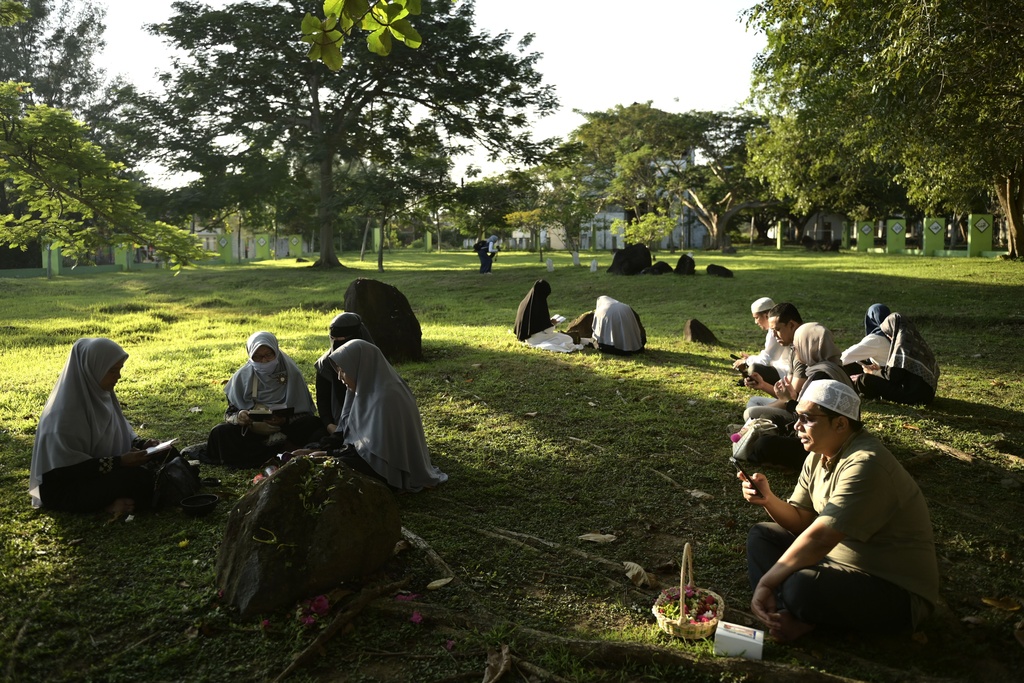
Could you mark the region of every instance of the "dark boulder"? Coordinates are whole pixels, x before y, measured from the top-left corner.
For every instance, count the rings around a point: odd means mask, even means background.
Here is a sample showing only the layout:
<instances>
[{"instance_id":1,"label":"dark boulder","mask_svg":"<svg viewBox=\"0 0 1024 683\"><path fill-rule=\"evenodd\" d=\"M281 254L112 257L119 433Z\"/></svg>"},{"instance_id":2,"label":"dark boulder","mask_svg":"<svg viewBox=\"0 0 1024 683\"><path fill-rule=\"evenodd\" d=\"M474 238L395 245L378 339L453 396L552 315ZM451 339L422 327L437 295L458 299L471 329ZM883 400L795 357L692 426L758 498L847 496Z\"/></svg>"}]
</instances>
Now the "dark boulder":
<instances>
[{"instance_id":1,"label":"dark boulder","mask_svg":"<svg viewBox=\"0 0 1024 683\"><path fill-rule=\"evenodd\" d=\"M675 273L681 275L693 275L695 272L695 260L688 254L682 254L680 257L674 270Z\"/></svg>"},{"instance_id":2,"label":"dark boulder","mask_svg":"<svg viewBox=\"0 0 1024 683\"><path fill-rule=\"evenodd\" d=\"M672 267L667 263L663 261L658 261L651 266L644 269L639 273L643 275L659 275L672 272Z\"/></svg>"},{"instance_id":3,"label":"dark boulder","mask_svg":"<svg viewBox=\"0 0 1024 683\"><path fill-rule=\"evenodd\" d=\"M369 576L391 557L402 532L399 511L394 496L384 483L362 475L335 460L324 458L294 458L243 495L229 514L216 566L217 583L227 603L238 609L241 618L292 608L297 601L330 591L343 582L359 581Z\"/></svg>"},{"instance_id":4,"label":"dark boulder","mask_svg":"<svg viewBox=\"0 0 1024 683\"><path fill-rule=\"evenodd\" d=\"M409 360L422 360L422 333L420 325L406 297L395 287L372 279L358 278L349 285L344 297L344 310L358 314L370 332L375 344L389 361L393 363Z\"/></svg>"},{"instance_id":5,"label":"dark boulder","mask_svg":"<svg viewBox=\"0 0 1024 683\"><path fill-rule=\"evenodd\" d=\"M629 275L639 274L642 270L652 265L652 256L647 246L642 244L635 244L616 251L613 256L613 261L607 272L612 274Z\"/></svg>"},{"instance_id":6,"label":"dark boulder","mask_svg":"<svg viewBox=\"0 0 1024 683\"><path fill-rule=\"evenodd\" d=\"M718 341L713 332L697 319L688 319L685 325L683 335L685 341L695 342L707 345L718 345Z\"/></svg>"},{"instance_id":7,"label":"dark boulder","mask_svg":"<svg viewBox=\"0 0 1024 683\"><path fill-rule=\"evenodd\" d=\"M706 269L707 275L728 278L733 278L733 272L729 269L725 267L713 264L709 264Z\"/></svg>"},{"instance_id":8,"label":"dark boulder","mask_svg":"<svg viewBox=\"0 0 1024 683\"><path fill-rule=\"evenodd\" d=\"M582 338L591 338L593 334L593 329L594 311L589 311L579 316L571 322L565 332L572 337L574 343L579 344Z\"/></svg>"}]
</instances>

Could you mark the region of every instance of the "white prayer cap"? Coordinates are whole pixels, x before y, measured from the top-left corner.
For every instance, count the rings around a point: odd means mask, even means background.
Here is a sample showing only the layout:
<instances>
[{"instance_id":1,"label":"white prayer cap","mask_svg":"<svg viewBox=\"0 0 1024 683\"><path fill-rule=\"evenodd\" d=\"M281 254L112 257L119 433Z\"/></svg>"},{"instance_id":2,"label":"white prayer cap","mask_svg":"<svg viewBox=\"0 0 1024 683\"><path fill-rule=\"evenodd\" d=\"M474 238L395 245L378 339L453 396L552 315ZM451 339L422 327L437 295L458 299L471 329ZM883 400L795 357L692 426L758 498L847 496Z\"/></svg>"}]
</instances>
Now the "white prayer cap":
<instances>
[{"instance_id":1,"label":"white prayer cap","mask_svg":"<svg viewBox=\"0 0 1024 683\"><path fill-rule=\"evenodd\" d=\"M768 311L776 305L770 297L762 297L751 304L751 313L756 314Z\"/></svg>"},{"instance_id":2,"label":"white prayer cap","mask_svg":"<svg viewBox=\"0 0 1024 683\"><path fill-rule=\"evenodd\" d=\"M860 399L856 392L848 385L835 380L816 380L809 383L800 396L800 401L806 401L811 402L854 420L860 420Z\"/></svg>"}]
</instances>

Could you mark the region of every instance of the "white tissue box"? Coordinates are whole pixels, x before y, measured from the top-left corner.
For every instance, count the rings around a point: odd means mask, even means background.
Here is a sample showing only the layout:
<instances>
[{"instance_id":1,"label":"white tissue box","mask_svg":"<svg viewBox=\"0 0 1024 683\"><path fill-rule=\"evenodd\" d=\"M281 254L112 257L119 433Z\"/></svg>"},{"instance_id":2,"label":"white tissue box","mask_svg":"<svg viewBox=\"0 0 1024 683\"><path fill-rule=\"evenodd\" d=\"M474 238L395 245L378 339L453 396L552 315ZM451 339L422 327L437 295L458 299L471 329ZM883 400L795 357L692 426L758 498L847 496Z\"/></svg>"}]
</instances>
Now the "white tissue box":
<instances>
[{"instance_id":1,"label":"white tissue box","mask_svg":"<svg viewBox=\"0 0 1024 683\"><path fill-rule=\"evenodd\" d=\"M759 660L762 659L762 651L764 639L764 631L726 622L719 622L715 633L714 654L722 656L736 656Z\"/></svg>"}]
</instances>

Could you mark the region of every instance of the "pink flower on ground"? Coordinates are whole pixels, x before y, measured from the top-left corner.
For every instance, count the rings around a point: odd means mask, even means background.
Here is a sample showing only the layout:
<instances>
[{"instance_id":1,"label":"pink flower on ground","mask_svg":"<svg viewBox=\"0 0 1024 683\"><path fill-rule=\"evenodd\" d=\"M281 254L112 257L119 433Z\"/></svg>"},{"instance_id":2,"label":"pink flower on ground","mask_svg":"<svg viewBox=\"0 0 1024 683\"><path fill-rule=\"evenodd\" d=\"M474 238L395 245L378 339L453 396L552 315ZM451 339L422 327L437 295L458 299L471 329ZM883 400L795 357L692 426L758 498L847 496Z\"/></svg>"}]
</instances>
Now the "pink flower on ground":
<instances>
[{"instance_id":1,"label":"pink flower on ground","mask_svg":"<svg viewBox=\"0 0 1024 683\"><path fill-rule=\"evenodd\" d=\"M396 595L395 595L394 599L400 601L411 601L421 596L419 594L409 593L401 593Z\"/></svg>"},{"instance_id":2,"label":"pink flower on ground","mask_svg":"<svg viewBox=\"0 0 1024 683\"><path fill-rule=\"evenodd\" d=\"M306 626L310 626L316 622L316 617L312 615L305 615L300 618L300 622Z\"/></svg>"},{"instance_id":3,"label":"pink flower on ground","mask_svg":"<svg viewBox=\"0 0 1024 683\"><path fill-rule=\"evenodd\" d=\"M444 648L449 652L453 650L455 645L455 641L451 639L447 639L444 645Z\"/></svg>"},{"instance_id":4,"label":"pink flower on ground","mask_svg":"<svg viewBox=\"0 0 1024 683\"><path fill-rule=\"evenodd\" d=\"M271 623L269 619L263 619L261 622L260 626L262 630L266 630L270 628Z\"/></svg>"},{"instance_id":5,"label":"pink flower on ground","mask_svg":"<svg viewBox=\"0 0 1024 683\"><path fill-rule=\"evenodd\" d=\"M319 595L311 600L309 603L309 609L315 614L319 616L325 616L329 610L329 602L326 595Z\"/></svg>"},{"instance_id":6,"label":"pink flower on ground","mask_svg":"<svg viewBox=\"0 0 1024 683\"><path fill-rule=\"evenodd\" d=\"M410 619L411 622L418 625L423 621L423 617L418 611L414 611Z\"/></svg>"}]
</instances>

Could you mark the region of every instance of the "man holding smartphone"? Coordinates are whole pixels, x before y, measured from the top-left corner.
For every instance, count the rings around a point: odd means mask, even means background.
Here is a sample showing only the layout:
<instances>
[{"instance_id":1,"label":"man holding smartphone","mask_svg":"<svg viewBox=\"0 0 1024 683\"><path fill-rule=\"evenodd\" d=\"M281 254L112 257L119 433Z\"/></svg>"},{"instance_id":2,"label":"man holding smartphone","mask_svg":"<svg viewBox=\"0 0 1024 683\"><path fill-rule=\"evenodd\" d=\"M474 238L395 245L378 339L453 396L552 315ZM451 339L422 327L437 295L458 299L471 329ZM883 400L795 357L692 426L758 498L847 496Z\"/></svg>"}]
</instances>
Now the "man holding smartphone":
<instances>
[{"instance_id":1,"label":"man holding smartphone","mask_svg":"<svg viewBox=\"0 0 1024 683\"><path fill-rule=\"evenodd\" d=\"M819 625L844 627L875 632L912 632L930 614L938 598L938 571L928 507L918 485L877 438L861 428L859 396L848 386L833 380L816 380L809 385L796 409L798 435L808 455L793 493L787 501L774 495L764 474L739 475L746 501L763 507L774 522L753 526L747 540L748 572L753 591L752 612L764 622L772 636L783 642L797 638Z\"/></svg>"}]
</instances>

